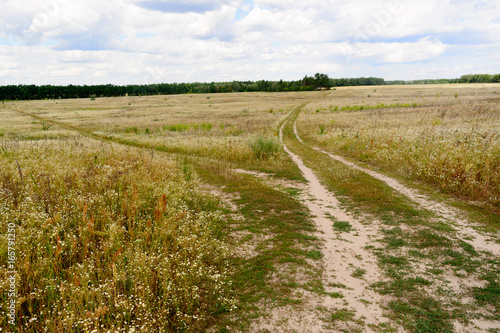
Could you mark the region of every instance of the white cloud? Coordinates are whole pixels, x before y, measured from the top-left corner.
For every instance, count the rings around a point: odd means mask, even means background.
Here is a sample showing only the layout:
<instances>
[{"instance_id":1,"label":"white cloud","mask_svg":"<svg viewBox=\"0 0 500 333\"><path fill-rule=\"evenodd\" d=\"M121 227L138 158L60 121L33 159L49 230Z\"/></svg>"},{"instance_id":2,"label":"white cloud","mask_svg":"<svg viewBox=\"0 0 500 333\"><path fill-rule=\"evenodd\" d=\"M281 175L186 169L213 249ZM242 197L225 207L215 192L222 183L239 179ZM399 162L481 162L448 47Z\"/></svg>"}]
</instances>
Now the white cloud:
<instances>
[{"instance_id":1,"label":"white cloud","mask_svg":"<svg viewBox=\"0 0 500 333\"><path fill-rule=\"evenodd\" d=\"M236 8L228 6L223 6L216 11L209 12L204 15L199 17L188 24L187 28L187 32L191 34L196 37L208 38L215 37L222 35L229 35L231 28L231 23L236 14Z\"/></svg>"},{"instance_id":2,"label":"white cloud","mask_svg":"<svg viewBox=\"0 0 500 333\"><path fill-rule=\"evenodd\" d=\"M296 79L322 71L332 76L379 76L389 78L411 78L416 75L452 77L474 71L500 72L500 63L494 56L499 54L500 34L500 0L423 0L418 2L402 0L302 0L292 2L281 0L184 0L87 0L78 2L73 0L0 0L1 11L0 16L0 84L15 83L71 83L75 84L210 81L237 79Z\"/></svg>"},{"instance_id":3,"label":"white cloud","mask_svg":"<svg viewBox=\"0 0 500 333\"><path fill-rule=\"evenodd\" d=\"M415 43L357 43L352 45L352 52L351 56L355 58L370 58L374 59L374 62L383 63L406 63L420 61L425 61L439 56L445 52L446 47L439 40L431 40L428 38L424 38Z\"/></svg>"}]
</instances>

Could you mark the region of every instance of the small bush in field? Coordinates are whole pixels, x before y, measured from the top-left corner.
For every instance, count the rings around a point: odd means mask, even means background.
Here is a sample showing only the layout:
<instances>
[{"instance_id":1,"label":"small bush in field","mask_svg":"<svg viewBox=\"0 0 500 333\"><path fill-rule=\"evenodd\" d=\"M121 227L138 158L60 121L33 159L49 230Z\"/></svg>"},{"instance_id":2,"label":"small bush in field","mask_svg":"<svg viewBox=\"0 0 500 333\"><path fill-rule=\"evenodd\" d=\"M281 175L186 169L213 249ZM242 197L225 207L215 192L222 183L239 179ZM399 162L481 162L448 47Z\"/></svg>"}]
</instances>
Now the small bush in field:
<instances>
[{"instance_id":1,"label":"small bush in field","mask_svg":"<svg viewBox=\"0 0 500 333\"><path fill-rule=\"evenodd\" d=\"M128 127L125 129L125 133L133 133L138 134L139 131L137 127Z\"/></svg>"},{"instance_id":2,"label":"small bush in field","mask_svg":"<svg viewBox=\"0 0 500 333\"><path fill-rule=\"evenodd\" d=\"M172 124L168 125L164 125L163 128L164 131L181 132L189 130L190 126L186 124Z\"/></svg>"},{"instance_id":3,"label":"small bush in field","mask_svg":"<svg viewBox=\"0 0 500 333\"><path fill-rule=\"evenodd\" d=\"M252 138L247 141L250 147L258 159L264 159L269 157L278 153L280 149L280 144L277 138L273 137L264 137L261 135Z\"/></svg>"}]
</instances>

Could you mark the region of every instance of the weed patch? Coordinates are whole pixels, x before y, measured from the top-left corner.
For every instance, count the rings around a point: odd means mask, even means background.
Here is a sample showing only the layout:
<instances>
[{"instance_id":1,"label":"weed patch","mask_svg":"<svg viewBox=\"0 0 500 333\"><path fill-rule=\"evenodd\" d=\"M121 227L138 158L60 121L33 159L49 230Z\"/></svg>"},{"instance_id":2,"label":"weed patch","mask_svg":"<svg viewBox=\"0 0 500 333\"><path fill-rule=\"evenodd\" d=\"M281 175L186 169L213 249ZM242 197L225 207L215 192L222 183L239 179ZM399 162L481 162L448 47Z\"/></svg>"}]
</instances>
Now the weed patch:
<instances>
[{"instance_id":1,"label":"weed patch","mask_svg":"<svg viewBox=\"0 0 500 333\"><path fill-rule=\"evenodd\" d=\"M248 139L247 142L257 158L258 159L265 159L277 154L280 149L280 144L278 140L274 137L264 137L260 135L253 138Z\"/></svg>"},{"instance_id":2,"label":"weed patch","mask_svg":"<svg viewBox=\"0 0 500 333\"><path fill-rule=\"evenodd\" d=\"M494 307L497 314L500 313L500 284L498 281L498 277L490 276L486 276L484 279L488 282L486 286L482 288L474 287L473 292L474 297L478 303L483 305L487 304Z\"/></svg>"},{"instance_id":3,"label":"weed patch","mask_svg":"<svg viewBox=\"0 0 500 333\"><path fill-rule=\"evenodd\" d=\"M333 223L333 227L336 231L340 232L344 232L348 233L351 232L352 228L352 226L349 222L343 221L336 221Z\"/></svg>"},{"instance_id":4,"label":"weed patch","mask_svg":"<svg viewBox=\"0 0 500 333\"><path fill-rule=\"evenodd\" d=\"M406 301L399 300L390 302L389 306L401 321L404 327L414 332L433 332L452 333L454 332L454 328L450 321L450 315L447 311L443 310L439 302L431 298L423 297L421 298L417 298Z\"/></svg>"},{"instance_id":5,"label":"weed patch","mask_svg":"<svg viewBox=\"0 0 500 333\"><path fill-rule=\"evenodd\" d=\"M356 268L354 272L351 275L352 277L362 279L366 273L366 269Z\"/></svg>"},{"instance_id":6,"label":"weed patch","mask_svg":"<svg viewBox=\"0 0 500 333\"><path fill-rule=\"evenodd\" d=\"M194 180L188 181L170 160L157 158L145 160L138 154L130 153L118 147L110 148L99 147L81 148L78 142L70 144L69 149L49 148L13 151L26 178L19 179L18 166L5 158L0 159L0 221L2 226L15 222L17 238L23 243L18 249L18 262L24 264L19 270L18 291L21 302L17 315L20 327L26 331L88 331L105 329L115 331L136 329L153 331L202 330L219 314L233 309L228 262L231 252L221 237L222 217L216 205L198 191ZM0 244L2 274L6 274L6 244L3 238ZM3 288L0 297L5 303L7 293Z\"/></svg>"}]
</instances>

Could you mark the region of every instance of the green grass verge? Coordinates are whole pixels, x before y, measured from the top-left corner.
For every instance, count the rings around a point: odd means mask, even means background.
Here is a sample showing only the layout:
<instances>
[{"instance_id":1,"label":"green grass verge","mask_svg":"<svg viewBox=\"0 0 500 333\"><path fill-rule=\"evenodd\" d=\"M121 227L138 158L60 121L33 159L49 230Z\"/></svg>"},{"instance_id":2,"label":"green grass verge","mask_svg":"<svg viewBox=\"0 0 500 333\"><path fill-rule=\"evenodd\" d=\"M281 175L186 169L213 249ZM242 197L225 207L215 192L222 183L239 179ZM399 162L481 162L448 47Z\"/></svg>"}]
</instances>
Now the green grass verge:
<instances>
[{"instance_id":1,"label":"green grass verge","mask_svg":"<svg viewBox=\"0 0 500 333\"><path fill-rule=\"evenodd\" d=\"M300 285L294 276L298 270L309 271L312 280L319 279L321 272L309 264L307 260L318 260L322 254L316 250L318 241L312 234L315 228L304 206L294 197L262 184L255 177L228 172L221 172L215 166L212 170L206 162L194 162L194 168L203 180L222 189L227 194L238 194L239 198L234 201L240 207L239 211L245 219L239 220L232 220L229 232L233 235L242 232L251 235L241 240L236 240L235 246L240 246L243 242L254 246L254 255L249 257L240 256L235 257L232 263L234 272L233 283L235 294L239 300L239 309L232 313L234 319L220 324L233 326L244 331L248 329L251 319L265 315L261 308L262 303L278 306L299 304L302 300L295 292ZM311 289L308 287L303 285L303 289Z\"/></svg>"}]
</instances>

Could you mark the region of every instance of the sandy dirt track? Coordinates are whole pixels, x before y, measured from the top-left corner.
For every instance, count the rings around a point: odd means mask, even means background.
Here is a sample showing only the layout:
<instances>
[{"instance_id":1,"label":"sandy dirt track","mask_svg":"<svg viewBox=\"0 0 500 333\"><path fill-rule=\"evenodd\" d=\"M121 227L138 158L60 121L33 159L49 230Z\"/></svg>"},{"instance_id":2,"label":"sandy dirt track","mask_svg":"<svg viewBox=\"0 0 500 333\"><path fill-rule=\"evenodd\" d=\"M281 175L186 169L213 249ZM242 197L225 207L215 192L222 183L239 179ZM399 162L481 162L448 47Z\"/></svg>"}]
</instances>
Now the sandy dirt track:
<instances>
[{"instance_id":1,"label":"sandy dirt track","mask_svg":"<svg viewBox=\"0 0 500 333\"><path fill-rule=\"evenodd\" d=\"M377 325L388 321L381 306L384 301L381 295L367 288L371 282L380 281L382 277L374 256L364 248L377 236L377 225L366 226L352 217L339 207L339 201L320 182L311 169L306 166L301 159L284 145L285 150L300 169L307 181L307 185L304 190L302 199L310 211L317 228L316 236L323 240L322 247L324 271L323 282L327 288L326 292L339 292L343 293L343 298L323 297L309 294L299 314L290 309L276 309L272 315L273 319L265 323L261 322L253 328L258 329L266 329L283 332L326 332L332 330L324 328L324 324L318 317L318 313L315 309L320 307L332 312L344 308L355 312L355 319L364 323L363 332L374 332L368 325ZM333 227L333 221L348 222L352 227L352 231L348 233L340 233L335 231ZM362 278L356 278L351 275L357 270L366 271ZM286 319L287 325L275 325L275 321ZM344 285L341 289L332 286ZM282 127L279 134L282 141ZM294 316L301 321L293 320Z\"/></svg>"}]
</instances>

